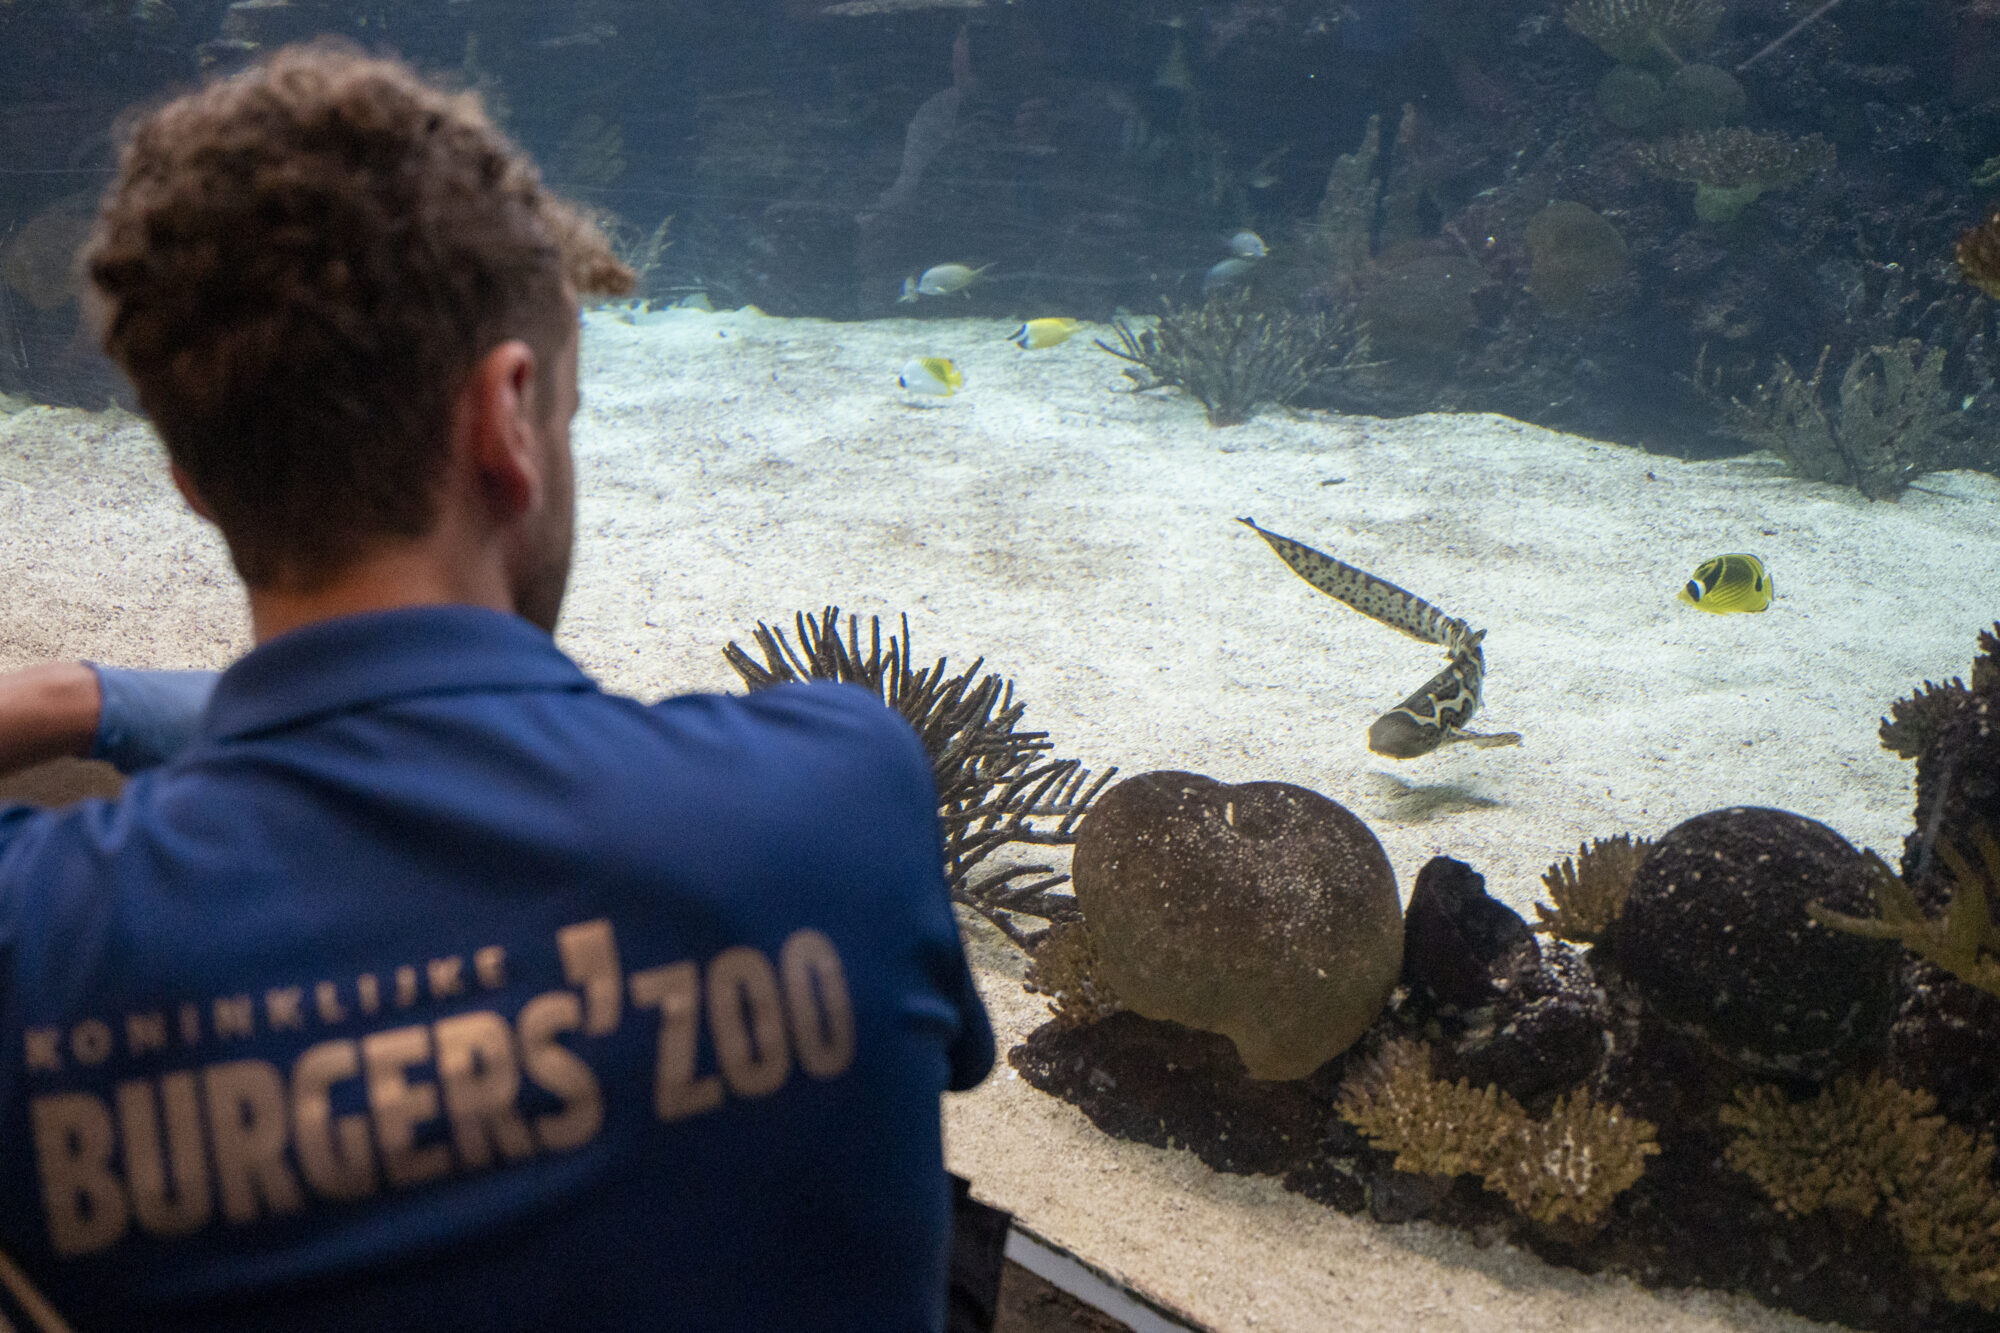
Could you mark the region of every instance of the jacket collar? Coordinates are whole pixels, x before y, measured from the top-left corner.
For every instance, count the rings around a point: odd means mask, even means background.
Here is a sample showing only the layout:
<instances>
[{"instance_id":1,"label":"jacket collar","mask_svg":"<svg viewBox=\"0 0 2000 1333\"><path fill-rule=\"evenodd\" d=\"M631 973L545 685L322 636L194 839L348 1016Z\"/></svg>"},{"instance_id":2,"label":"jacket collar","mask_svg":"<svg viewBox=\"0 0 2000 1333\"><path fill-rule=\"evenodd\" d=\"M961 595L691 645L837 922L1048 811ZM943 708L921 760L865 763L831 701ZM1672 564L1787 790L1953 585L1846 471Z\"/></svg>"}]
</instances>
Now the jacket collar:
<instances>
[{"instance_id":1,"label":"jacket collar","mask_svg":"<svg viewBox=\"0 0 2000 1333\"><path fill-rule=\"evenodd\" d=\"M598 687L538 628L514 614L465 605L437 605L358 614L310 624L259 645L222 674L208 707L202 730L208 738L245 737L415 695L506 690L594 690Z\"/></svg>"}]
</instances>

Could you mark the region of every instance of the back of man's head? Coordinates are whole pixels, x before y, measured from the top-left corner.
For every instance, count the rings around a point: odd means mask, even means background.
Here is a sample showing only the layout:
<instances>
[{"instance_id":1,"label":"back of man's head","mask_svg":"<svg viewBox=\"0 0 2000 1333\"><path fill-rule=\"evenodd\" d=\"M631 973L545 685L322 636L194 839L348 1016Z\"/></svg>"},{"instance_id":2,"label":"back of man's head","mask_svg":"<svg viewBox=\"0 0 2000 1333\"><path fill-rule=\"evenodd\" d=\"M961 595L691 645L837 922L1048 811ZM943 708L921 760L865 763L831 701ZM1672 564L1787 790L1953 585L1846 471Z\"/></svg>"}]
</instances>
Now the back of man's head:
<instances>
[{"instance_id":1,"label":"back of man's head","mask_svg":"<svg viewBox=\"0 0 2000 1333\"><path fill-rule=\"evenodd\" d=\"M248 585L323 583L374 543L420 537L432 524L457 392L480 357L506 339L525 339L550 366L574 330L574 294L626 292L633 279L589 220L542 188L535 168L488 120L475 96L433 88L405 66L333 42L281 50L265 63L171 102L138 125L124 151L85 262L99 308L105 349L128 373L170 454L214 516Z\"/></svg>"}]
</instances>

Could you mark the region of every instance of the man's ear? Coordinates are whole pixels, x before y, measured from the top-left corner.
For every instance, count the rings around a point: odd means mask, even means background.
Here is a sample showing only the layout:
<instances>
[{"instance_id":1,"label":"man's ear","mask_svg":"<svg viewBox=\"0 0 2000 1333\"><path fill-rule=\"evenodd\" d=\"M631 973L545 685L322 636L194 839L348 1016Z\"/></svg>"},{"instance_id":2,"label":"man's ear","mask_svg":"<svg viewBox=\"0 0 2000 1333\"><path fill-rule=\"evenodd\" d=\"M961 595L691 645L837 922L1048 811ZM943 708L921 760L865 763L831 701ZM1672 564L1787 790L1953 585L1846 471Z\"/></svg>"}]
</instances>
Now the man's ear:
<instances>
[{"instance_id":1,"label":"man's ear","mask_svg":"<svg viewBox=\"0 0 2000 1333\"><path fill-rule=\"evenodd\" d=\"M195 486L192 480L178 463L170 463L170 471L173 482L187 504L197 515L213 524L216 520L211 508Z\"/></svg>"},{"instance_id":2,"label":"man's ear","mask_svg":"<svg viewBox=\"0 0 2000 1333\"><path fill-rule=\"evenodd\" d=\"M478 361L468 375L456 405L454 449L469 464L483 496L504 522L533 506L544 483L533 425L541 370L532 347L517 338L496 346Z\"/></svg>"}]
</instances>

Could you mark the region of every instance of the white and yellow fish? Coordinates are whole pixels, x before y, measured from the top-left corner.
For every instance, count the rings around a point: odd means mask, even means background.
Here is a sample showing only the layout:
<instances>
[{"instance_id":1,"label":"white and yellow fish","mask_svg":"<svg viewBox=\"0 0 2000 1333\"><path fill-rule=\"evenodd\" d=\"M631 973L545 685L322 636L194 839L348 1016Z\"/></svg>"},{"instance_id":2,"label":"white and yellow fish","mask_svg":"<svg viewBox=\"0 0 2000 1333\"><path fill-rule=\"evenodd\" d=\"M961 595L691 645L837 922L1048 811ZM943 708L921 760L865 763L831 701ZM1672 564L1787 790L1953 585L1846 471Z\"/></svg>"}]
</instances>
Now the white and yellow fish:
<instances>
[{"instance_id":1,"label":"white and yellow fish","mask_svg":"<svg viewBox=\"0 0 2000 1333\"><path fill-rule=\"evenodd\" d=\"M1268 255L1268 250L1262 239L1255 231L1246 228L1238 231L1228 238L1226 244L1231 253L1244 259L1262 259Z\"/></svg>"},{"instance_id":2,"label":"white and yellow fish","mask_svg":"<svg viewBox=\"0 0 2000 1333\"><path fill-rule=\"evenodd\" d=\"M930 396L950 396L965 383L963 375L950 359L937 357L912 358L904 365L898 379L899 386L910 392Z\"/></svg>"},{"instance_id":3,"label":"white and yellow fish","mask_svg":"<svg viewBox=\"0 0 2000 1333\"><path fill-rule=\"evenodd\" d=\"M897 299L898 303L915 303L918 299L918 281L916 275L907 275L903 281L900 294Z\"/></svg>"},{"instance_id":4,"label":"white and yellow fish","mask_svg":"<svg viewBox=\"0 0 2000 1333\"><path fill-rule=\"evenodd\" d=\"M1768 608L1775 596L1774 584L1757 556L1733 552L1702 562L1678 594L1678 600L1711 613L1762 612Z\"/></svg>"},{"instance_id":5,"label":"white and yellow fish","mask_svg":"<svg viewBox=\"0 0 2000 1333\"><path fill-rule=\"evenodd\" d=\"M1203 281L1204 294L1249 282L1258 270L1259 260L1239 256L1220 261L1208 270Z\"/></svg>"},{"instance_id":6,"label":"white and yellow fish","mask_svg":"<svg viewBox=\"0 0 2000 1333\"><path fill-rule=\"evenodd\" d=\"M976 281L992 264L988 264L975 268L955 263L935 265L926 270L916 282L914 293L920 296L942 296L964 291Z\"/></svg>"},{"instance_id":7,"label":"white and yellow fish","mask_svg":"<svg viewBox=\"0 0 2000 1333\"><path fill-rule=\"evenodd\" d=\"M1083 326L1080 320L1058 317L1049 317L1026 321L1008 339L1024 350L1035 350L1057 346L1069 339Z\"/></svg>"}]
</instances>

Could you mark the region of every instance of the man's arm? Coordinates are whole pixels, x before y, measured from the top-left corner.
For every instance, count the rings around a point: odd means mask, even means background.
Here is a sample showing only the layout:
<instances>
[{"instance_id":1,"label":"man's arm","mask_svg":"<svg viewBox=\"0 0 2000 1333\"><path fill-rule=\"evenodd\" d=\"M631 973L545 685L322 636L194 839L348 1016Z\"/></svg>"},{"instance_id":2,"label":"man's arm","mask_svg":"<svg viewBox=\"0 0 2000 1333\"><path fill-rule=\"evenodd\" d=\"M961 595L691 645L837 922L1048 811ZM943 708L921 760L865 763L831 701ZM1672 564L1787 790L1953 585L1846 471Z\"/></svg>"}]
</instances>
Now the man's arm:
<instances>
[{"instance_id":1,"label":"man's arm","mask_svg":"<svg viewBox=\"0 0 2000 1333\"><path fill-rule=\"evenodd\" d=\"M88 757L95 745L102 707L102 694L97 673L87 664L75 662L40 664L0 675L0 775L65 756Z\"/></svg>"},{"instance_id":2,"label":"man's arm","mask_svg":"<svg viewBox=\"0 0 2000 1333\"><path fill-rule=\"evenodd\" d=\"M131 670L86 663L43 664L0 676L0 775L63 756L102 759L127 774L167 761L195 738L219 673L212 672Z\"/></svg>"}]
</instances>

